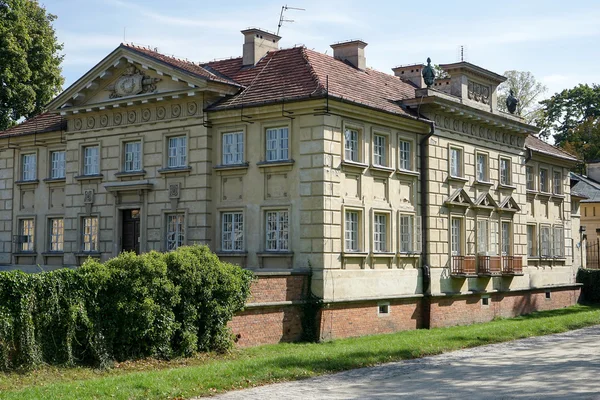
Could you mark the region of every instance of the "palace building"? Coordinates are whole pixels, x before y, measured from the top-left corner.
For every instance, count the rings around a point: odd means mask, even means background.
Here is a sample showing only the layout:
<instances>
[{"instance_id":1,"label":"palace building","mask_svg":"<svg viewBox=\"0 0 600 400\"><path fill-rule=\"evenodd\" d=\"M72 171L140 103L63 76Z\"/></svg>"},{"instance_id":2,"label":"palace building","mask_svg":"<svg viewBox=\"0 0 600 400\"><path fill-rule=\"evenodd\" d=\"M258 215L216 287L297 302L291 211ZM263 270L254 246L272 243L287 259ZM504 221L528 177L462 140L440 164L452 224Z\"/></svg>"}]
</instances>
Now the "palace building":
<instances>
[{"instance_id":1,"label":"palace building","mask_svg":"<svg viewBox=\"0 0 600 400\"><path fill-rule=\"evenodd\" d=\"M569 171L577 162L576 158L534 137L538 129L517 116L498 110L497 87L506 78L468 62L439 65L449 76L426 86L423 77L424 64L399 66L390 74L366 68L366 43L359 40L332 44L333 56L300 47L279 49L280 37L261 29L246 29L241 56L221 61L194 63L161 54L155 49L122 44L50 103L46 112L0 134L0 261L3 269L46 270L62 266L78 266L90 256L104 261L124 251L168 251L186 244L207 244L220 258L255 271L258 277L247 309L230 323L242 345L298 339L302 331L301 315L309 290L322 301L318 327L323 339L475 322L575 304L580 290L574 276L581 263L580 196L570 194Z\"/></svg>"}]
</instances>

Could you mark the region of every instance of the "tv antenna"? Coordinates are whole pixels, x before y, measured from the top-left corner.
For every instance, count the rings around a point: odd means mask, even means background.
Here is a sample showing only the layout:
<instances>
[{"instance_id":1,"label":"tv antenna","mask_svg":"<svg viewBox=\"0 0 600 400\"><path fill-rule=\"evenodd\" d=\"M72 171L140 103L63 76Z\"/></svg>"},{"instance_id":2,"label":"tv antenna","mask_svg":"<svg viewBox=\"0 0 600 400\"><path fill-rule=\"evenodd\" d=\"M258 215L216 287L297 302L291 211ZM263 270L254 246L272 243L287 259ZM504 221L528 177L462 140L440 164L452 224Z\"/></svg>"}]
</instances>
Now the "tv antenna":
<instances>
[{"instance_id":1,"label":"tv antenna","mask_svg":"<svg viewBox=\"0 0 600 400\"><path fill-rule=\"evenodd\" d=\"M467 50L468 50L464 45L460 45L457 52L457 57L460 61L461 62L465 61L466 58L468 58L467 55Z\"/></svg>"},{"instance_id":2,"label":"tv antenna","mask_svg":"<svg viewBox=\"0 0 600 400\"><path fill-rule=\"evenodd\" d=\"M306 10L302 8L290 7L286 5L282 7L277 31L277 35L279 35L280 28L281 28L284 22L294 23L294 20L287 19L284 19L284 12L288 10L293 10L304 11Z\"/></svg>"}]
</instances>

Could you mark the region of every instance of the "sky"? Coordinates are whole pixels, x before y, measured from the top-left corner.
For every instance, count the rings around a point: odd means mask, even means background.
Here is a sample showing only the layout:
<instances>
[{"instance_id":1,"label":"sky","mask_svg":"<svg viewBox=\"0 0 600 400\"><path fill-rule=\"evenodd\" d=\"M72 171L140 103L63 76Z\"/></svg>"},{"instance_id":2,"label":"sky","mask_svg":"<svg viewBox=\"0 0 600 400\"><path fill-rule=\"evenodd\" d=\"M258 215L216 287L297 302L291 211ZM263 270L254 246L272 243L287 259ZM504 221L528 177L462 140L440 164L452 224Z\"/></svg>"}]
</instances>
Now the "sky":
<instances>
[{"instance_id":1,"label":"sky","mask_svg":"<svg viewBox=\"0 0 600 400\"><path fill-rule=\"evenodd\" d=\"M548 88L544 98L580 83L600 83L600 0L550 1L527 0L477 1L386 1L286 0L288 6L305 10L286 10L284 18L295 22L284 22L280 32L280 48L302 45L323 53L332 54L330 44L351 39L360 39L368 43L366 50L367 67L390 73L395 66L426 61L429 56L435 65L460 61L460 46L464 47L464 60L501 74L508 70L529 71ZM59 41L64 43L63 74L66 88L84 74L124 41L138 45L157 47L160 52L197 62L241 56L243 40L240 30L253 26L276 32L284 0L237 1L175 0L40 0L47 10L58 17L54 24Z\"/></svg>"}]
</instances>

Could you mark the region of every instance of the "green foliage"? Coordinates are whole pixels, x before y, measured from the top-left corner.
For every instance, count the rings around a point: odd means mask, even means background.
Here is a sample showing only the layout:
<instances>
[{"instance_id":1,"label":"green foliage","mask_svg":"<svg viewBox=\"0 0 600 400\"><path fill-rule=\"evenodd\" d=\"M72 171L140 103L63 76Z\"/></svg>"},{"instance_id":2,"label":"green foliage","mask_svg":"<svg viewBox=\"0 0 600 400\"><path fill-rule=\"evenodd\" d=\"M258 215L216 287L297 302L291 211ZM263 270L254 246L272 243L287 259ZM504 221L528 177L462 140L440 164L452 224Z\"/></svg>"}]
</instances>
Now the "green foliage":
<instances>
[{"instance_id":1,"label":"green foliage","mask_svg":"<svg viewBox=\"0 0 600 400\"><path fill-rule=\"evenodd\" d=\"M0 0L0 131L13 125L22 117L31 117L41 112L45 106L61 88L63 81L60 65L64 57L58 53L64 48L57 40L52 23L57 17L49 13L35 0Z\"/></svg>"},{"instance_id":2,"label":"green foliage","mask_svg":"<svg viewBox=\"0 0 600 400\"><path fill-rule=\"evenodd\" d=\"M503 111L508 112L506 105L506 100L511 89L514 95L519 101L517 107L516 114L524 118L529 123L533 123L539 118L541 106L536 100L548 89L540 82L538 82L532 73L524 71L509 70L505 71L503 75L508 79L499 85L498 90L498 108Z\"/></svg>"},{"instance_id":3,"label":"green foliage","mask_svg":"<svg viewBox=\"0 0 600 400\"><path fill-rule=\"evenodd\" d=\"M121 361L151 356L161 358L191 354L198 351L224 351L232 345L232 337L226 325L236 312L242 309L250 292L251 272L221 261L205 247L196 246L181 248L174 252L163 254L155 252L139 255L124 253L102 264L90 258L81 268L74 270L66 269L36 274L27 274L17 271L0 273L0 370L35 368L42 363L68 365L84 364L105 367L115 361Z\"/></svg>"},{"instance_id":4,"label":"green foliage","mask_svg":"<svg viewBox=\"0 0 600 400\"><path fill-rule=\"evenodd\" d=\"M582 296L584 301L592 303L600 303L600 270L579 269L576 279L578 283L583 283L582 292Z\"/></svg>"}]
</instances>

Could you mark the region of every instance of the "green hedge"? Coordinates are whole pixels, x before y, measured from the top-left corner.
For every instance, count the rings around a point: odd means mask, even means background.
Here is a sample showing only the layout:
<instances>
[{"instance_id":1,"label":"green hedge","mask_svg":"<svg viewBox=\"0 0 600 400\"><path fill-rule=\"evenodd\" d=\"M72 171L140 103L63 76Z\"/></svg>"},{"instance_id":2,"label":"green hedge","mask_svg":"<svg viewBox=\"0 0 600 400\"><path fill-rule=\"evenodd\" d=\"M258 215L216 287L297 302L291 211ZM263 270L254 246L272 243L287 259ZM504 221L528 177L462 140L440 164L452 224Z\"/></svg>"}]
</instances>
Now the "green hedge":
<instances>
[{"instance_id":1,"label":"green hedge","mask_svg":"<svg viewBox=\"0 0 600 400\"><path fill-rule=\"evenodd\" d=\"M224 351L232 345L232 337L226 325L236 312L242 309L250 292L251 272L221 261L206 246L190 246L168 253L151 252L143 255L124 253L104 263L90 259L80 268L32 274L15 271L0 273L0 370L32 368L42 363L52 364L109 366L112 362L151 356L165 358L182 355L189 355L197 351Z\"/></svg>"},{"instance_id":2,"label":"green hedge","mask_svg":"<svg viewBox=\"0 0 600 400\"><path fill-rule=\"evenodd\" d=\"M579 269L577 276L577 282L583 284L582 291L582 297L585 302L594 303L600 303L600 270Z\"/></svg>"}]
</instances>

